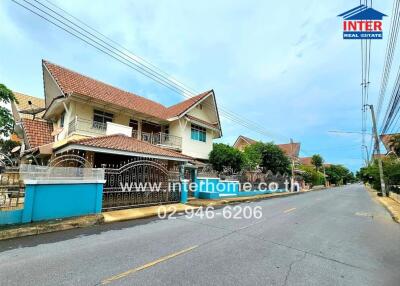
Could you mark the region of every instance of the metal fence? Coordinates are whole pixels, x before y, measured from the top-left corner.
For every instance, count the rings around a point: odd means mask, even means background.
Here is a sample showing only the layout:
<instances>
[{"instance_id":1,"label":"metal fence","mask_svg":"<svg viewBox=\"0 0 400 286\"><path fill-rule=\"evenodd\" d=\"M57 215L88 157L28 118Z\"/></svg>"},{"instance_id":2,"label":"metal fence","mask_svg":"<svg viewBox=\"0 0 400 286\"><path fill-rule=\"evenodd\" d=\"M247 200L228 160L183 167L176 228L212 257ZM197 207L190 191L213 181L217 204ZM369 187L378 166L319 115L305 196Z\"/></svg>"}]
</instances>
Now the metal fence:
<instances>
[{"instance_id":1,"label":"metal fence","mask_svg":"<svg viewBox=\"0 0 400 286\"><path fill-rule=\"evenodd\" d=\"M179 202L180 198L180 188L179 171L176 169L168 170L167 166L160 161L147 159L139 159L128 162L122 165L111 168L105 168L105 182L103 190L103 211L136 207L156 205L168 203Z\"/></svg>"},{"instance_id":2,"label":"metal fence","mask_svg":"<svg viewBox=\"0 0 400 286\"><path fill-rule=\"evenodd\" d=\"M276 183L279 189L285 188L285 183L290 182L290 178L287 173L283 174L278 173L274 174L270 171L263 172L265 171L259 169L251 171L249 170L243 170L239 172L235 172L232 168L223 168L223 170L219 172L213 169L211 165L206 165L198 170L198 177L213 177L219 178L222 180L233 180L241 182L242 188L243 189L244 184L251 184L253 190L257 190L261 183L268 185L271 183Z\"/></svg>"},{"instance_id":3,"label":"metal fence","mask_svg":"<svg viewBox=\"0 0 400 286\"><path fill-rule=\"evenodd\" d=\"M24 185L20 179L19 169L12 168L14 169L4 171L6 172L0 174L0 211L8 210L18 208L22 208L24 201Z\"/></svg>"}]
</instances>

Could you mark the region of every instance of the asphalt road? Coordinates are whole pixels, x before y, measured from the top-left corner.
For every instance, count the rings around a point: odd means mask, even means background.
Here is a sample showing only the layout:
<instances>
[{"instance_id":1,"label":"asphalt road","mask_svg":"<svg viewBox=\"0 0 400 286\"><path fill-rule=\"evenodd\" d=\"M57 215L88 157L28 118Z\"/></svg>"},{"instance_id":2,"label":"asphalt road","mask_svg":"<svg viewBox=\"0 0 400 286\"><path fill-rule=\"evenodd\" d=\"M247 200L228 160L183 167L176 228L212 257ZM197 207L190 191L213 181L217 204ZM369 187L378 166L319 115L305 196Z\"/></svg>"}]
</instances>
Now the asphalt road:
<instances>
[{"instance_id":1,"label":"asphalt road","mask_svg":"<svg viewBox=\"0 0 400 286\"><path fill-rule=\"evenodd\" d=\"M165 220L151 219L104 225L0 242L0 285L214 285L387 285L400 286L400 226L392 221L388 213L359 185L328 190L244 204L238 206L262 206L262 219L225 219L220 208L213 211L214 218L210 219L197 217L189 218L184 215Z\"/></svg>"}]
</instances>

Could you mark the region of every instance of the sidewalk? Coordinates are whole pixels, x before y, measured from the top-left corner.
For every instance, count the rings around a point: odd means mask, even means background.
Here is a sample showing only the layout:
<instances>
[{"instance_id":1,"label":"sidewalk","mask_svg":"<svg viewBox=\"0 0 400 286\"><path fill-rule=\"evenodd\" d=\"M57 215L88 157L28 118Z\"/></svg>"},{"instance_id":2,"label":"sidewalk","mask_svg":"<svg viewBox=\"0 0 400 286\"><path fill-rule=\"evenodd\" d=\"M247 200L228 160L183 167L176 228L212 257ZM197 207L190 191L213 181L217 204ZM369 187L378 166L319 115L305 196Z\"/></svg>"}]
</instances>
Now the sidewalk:
<instances>
[{"instance_id":1,"label":"sidewalk","mask_svg":"<svg viewBox=\"0 0 400 286\"><path fill-rule=\"evenodd\" d=\"M31 223L19 225L13 225L0 227L0 241L3 240L20 237L40 234L77 228L81 228L103 223L103 215L91 215L89 216L85 216L79 217L60 220L55 220L43 222Z\"/></svg>"},{"instance_id":2,"label":"sidewalk","mask_svg":"<svg viewBox=\"0 0 400 286\"><path fill-rule=\"evenodd\" d=\"M122 221L138 219L156 216L160 213L163 214L168 214L174 212L183 212L190 209L196 209L197 207L192 206L179 203L175 203L177 204L159 205L147 207L119 210L106 212L102 213L104 218L104 222L107 223Z\"/></svg>"},{"instance_id":3,"label":"sidewalk","mask_svg":"<svg viewBox=\"0 0 400 286\"><path fill-rule=\"evenodd\" d=\"M266 194L254 196L242 197L238 197L219 199L215 200L209 199L193 199L188 201L188 204L194 206L201 206L205 207L210 206L220 206L224 205L244 202L262 200L266 199L270 199L278 197L285 197L289 196L298 195L309 192L314 191L321 190L323 189L318 189L316 190L309 190L297 192L289 193L284 193Z\"/></svg>"},{"instance_id":4,"label":"sidewalk","mask_svg":"<svg viewBox=\"0 0 400 286\"><path fill-rule=\"evenodd\" d=\"M366 186L366 187L372 197L379 202L385 207L392 217L395 222L400 223L400 201L398 201L398 195L395 194L390 197L380 197L378 196L376 191L369 186Z\"/></svg>"}]
</instances>

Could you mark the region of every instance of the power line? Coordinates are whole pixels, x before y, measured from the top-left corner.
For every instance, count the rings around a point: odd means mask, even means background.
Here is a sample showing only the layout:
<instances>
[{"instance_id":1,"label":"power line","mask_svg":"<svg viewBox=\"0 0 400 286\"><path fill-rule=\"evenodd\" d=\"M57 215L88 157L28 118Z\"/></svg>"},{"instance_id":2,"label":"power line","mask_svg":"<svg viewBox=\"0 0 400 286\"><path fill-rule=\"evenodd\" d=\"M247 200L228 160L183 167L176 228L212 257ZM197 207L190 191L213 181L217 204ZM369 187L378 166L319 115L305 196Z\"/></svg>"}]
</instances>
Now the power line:
<instances>
[{"instance_id":1,"label":"power line","mask_svg":"<svg viewBox=\"0 0 400 286\"><path fill-rule=\"evenodd\" d=\"M379 122L381 111L385 97L389 78L391 70L394 54L396 47L399 27L400 21L399 13L400 1L398 0L394 0L392 9L393 11L393 15L391 19L389 37L386 48L384 65L382 75L380 88L377 107L377 119Z\"/></svg>"}]
</instances>

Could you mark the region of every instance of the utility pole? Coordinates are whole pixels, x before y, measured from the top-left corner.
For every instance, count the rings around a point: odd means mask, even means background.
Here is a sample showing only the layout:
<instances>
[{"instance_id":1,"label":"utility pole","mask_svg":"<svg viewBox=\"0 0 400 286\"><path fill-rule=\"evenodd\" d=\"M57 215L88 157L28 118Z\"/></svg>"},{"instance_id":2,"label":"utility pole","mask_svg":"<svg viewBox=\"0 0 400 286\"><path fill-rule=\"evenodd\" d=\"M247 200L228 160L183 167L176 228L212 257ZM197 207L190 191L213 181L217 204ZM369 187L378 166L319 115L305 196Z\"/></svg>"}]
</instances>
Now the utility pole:
<instances>
[{"instance_id":1,"label":"utility pole","mask_svg":"<svg viewBox=\"0 0 400 286\"><path fill-rule=\"evenodd\" d=\"M373 127L373 134L375 138L375 149L378 155L378 163L380 179L381 187L381 195L385 195L388 196L388 194L386 191L384 179L383 174L383 170L382 161L380 155L380 145L375 116L374 109L373 105L367 105L365 106L369 106L369 107L371 111Z\"/></svg>"},{"instance_id":2,"label":"utility pole","mask_svg":"<svg viewBox=\"0 0 400 286\"><path fill-rule=\"evenodd\" d=\"M368 160L370 160L369 157L368 147L366 145L362 145L363 149L364 148L366 152L366 161L365 159L366 163L365 161L366 166L369 166L370 161Z\"/></svg>"}]
</instances>

